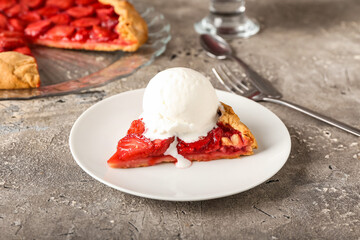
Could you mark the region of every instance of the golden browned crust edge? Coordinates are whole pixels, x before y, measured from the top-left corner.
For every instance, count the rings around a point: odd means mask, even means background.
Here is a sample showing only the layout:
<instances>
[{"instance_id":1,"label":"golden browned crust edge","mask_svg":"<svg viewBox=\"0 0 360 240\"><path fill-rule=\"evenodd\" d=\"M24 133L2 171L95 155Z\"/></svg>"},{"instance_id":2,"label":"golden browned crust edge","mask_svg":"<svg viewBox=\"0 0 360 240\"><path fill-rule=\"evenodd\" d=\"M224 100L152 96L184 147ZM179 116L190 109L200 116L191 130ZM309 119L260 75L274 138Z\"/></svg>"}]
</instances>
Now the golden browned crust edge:
<instances>
[{"instance_id":1,"label":"golden browned crust edge","mask_svg":"<svg viewBox=\"0 0 360 240\"><path fill-rule=\"evenodd\" d=\"M1 74L0 83L0 89L15 89L34 88L40 86L40 78L36 62L34 58L30 56L17 52L11 51L6 52L0 52L0 70Z\"/></svg>"},{"instance_id":2,"label":"golden browned crust edge","mask_svg":"<svg viewBox=\"0 0 360 240\"><path fill-rule=\"evenodd\" d=\"M231 106L225 104L221 102L222 106L219 108L221 113L221 115L218 120L218 122L220 122L225 125L229 125L235 129L242 133L243 137L247 138L247 140L251 143L251 147L254 149L258 148L257 142L255 138L248 127L243 123L241 122L239 117L236 115ZM248 154L252 154L252 152Z\"/></svg>"},{"instance_id":3,"label":"golden browned crust edge","mask_svg":"<svg viewBox=\"0 0 360 240\"><path fill-rule=\"evenodd\" d=\"M148 29L147 25L145 21L136 10L130 3L124 0L99 0L100 3L112 5L114 7L114 11L119 15L119 22L116 28L117 31L123 40L133 43L127 46L122 46L121 50L126 51L135 51L143 44L147 41L148 37Z\"/></svg>"}]
</instances>

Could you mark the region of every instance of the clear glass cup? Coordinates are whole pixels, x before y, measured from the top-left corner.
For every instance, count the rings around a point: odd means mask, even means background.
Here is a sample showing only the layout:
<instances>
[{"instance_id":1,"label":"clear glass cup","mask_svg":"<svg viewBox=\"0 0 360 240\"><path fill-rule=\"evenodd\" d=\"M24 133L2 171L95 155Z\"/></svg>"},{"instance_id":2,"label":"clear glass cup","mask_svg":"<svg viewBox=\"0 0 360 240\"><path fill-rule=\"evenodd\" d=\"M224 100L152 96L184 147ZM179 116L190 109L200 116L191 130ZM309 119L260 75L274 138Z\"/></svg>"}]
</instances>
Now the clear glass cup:
<instances>
[{"instance_id":1,"label":"clear glass cup","mask_svg":"<svg viewBox=\"0 0 360 240\"><path fill-rule=\"evenodd\" d=\"M199 33L207 33L220 35L225 38L231 39L232 38L247 38L259 32L260 28L256 20L251 19L246 16L245 11L245 0L210 0L209 15L204 18L198 22L194 24L195 30Z\"/></svg>"}]
</instances>

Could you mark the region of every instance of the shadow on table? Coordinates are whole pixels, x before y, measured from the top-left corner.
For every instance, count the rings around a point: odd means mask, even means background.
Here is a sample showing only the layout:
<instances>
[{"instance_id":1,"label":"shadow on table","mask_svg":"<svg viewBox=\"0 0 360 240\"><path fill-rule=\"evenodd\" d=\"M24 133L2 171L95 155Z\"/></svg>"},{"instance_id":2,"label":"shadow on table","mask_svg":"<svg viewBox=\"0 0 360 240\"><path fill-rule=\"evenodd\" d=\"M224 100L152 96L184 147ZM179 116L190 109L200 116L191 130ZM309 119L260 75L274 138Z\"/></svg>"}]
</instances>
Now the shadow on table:
<instances>
[{"instance_id":1,"label":"shadow on table","mask_svg":"<svg viewBox=\"0 0 360 240\"><path fill-rule=\"evenodd\" d=\"M281 205L283 200L288 199L286 200L292 201L291 196L293 192L298 187L311 183L311 181L306 172L306 166L314 159L309 158L309 153L304 145L296 138L292 137L291 139L292 143L292 149L288 160L280 171L271 178L262 184L252 189L232 196L202 202L202 205L207 207L204 209L212 209L212 211L217 211L216 208L220 211L233 211L246 212L255 209L266 215L267 213L262 211L259 206L273 207L275 205ZM292 159L291 156L297 156ZM291 129L289 129L291 135Z\"/></svg>"},{"instance_id":2,"label":"shadow on table","mask_svg":"<svg viewBox=\"0 0 360 240\"><path fill-rule=\"evenodd\" d=\"M261 205L267 208L271 208L283 205L283 200L292 201L291 197L296 188L312 182L306 172L306 167L309 163L314 161L309 155L305 145L300 142L297 137L291 137L292 147L290 156L294 155L294 158L289 157L288 161L278 173L264 183L252 189L232 196L212 200L193 202L172 202L147 199L138 199L147 202L146 205L154 207L154 211L157 211L157 207L160 206L170 211L171 209L175 211L183 208L185 212L191 209L191 215L225 216L230 215L235 213L238 214L254 213L254 209L261 212L269 217L274 217L261 209ZM292 129L289 129L291 135L296 135ZM129 198L139 198L129 195Z\"/></svg>"}]
</instances>

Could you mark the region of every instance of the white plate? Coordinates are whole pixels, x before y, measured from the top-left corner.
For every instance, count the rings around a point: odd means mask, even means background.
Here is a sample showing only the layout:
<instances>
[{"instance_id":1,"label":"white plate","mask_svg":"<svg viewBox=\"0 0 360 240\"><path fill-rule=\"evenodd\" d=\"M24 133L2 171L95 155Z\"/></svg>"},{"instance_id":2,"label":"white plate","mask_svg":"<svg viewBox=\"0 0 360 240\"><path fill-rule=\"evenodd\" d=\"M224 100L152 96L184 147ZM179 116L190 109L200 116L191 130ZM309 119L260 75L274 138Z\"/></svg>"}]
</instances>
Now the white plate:
<instances>
[{"instance_id":1,"label":"white plate","mask_svg":"<svg viewBox=\"0 0 360 240\"><path fill-rule=\"evenodd\" d=\"M222 91L217 91L218 98L226 104L231 105L240 118L251 130L258 142L259 147L252 156L248 156L237 159L226 159L207 162L194 162L190 168L184 169L177 169L173 163L167 163L149 167L126 169L114 169L107 166L107 161L116 150L118 140L124 136L132 121L138 118L142 110L142 99L144 88L115 95L94 105L84 112L76 121L71 131L69 141L72 154L79 166L92 177L109 186L127 193L148 198L173 201L192 201L212 199L231 195L248 190L264 182L278 172L285 163L289 155L291 146L290 136L287 129L281 120L273 113L258 103L237 95Z\"/></svg>"}]
</instances>

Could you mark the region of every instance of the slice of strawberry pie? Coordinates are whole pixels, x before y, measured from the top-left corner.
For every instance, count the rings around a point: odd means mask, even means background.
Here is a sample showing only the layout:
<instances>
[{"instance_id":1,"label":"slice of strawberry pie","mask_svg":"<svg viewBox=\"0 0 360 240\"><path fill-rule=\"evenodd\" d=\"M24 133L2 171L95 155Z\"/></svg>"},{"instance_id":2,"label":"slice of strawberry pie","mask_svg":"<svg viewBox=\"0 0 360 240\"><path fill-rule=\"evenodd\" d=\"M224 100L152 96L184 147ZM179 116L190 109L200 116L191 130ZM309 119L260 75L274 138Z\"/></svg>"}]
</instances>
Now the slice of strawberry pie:
<instances>
[{"instance_id":1,"label":"slice of strawberry pie","mask_svg":"<svg viewBox=\"0 0 360 240\"><path fill-rule=\"evenodd\" d=\"M125 137L118 142L117 151L108 161L109 166L115 168L130 168L148 166L166 162L171 162L176 163L178 160L167 152L171 145L175 141L178 154L186 159L193 161L206 161L220 159L226 159L237 158L244 155L253 155L253 149L257 149L257 143L254 137L246 125L242 123L231 107L221 102L221 107L219 107L217 124L205 137L201 137L197 141L188 143L176 137L172 137L165 139L159 139L151 140L143 135L146 129L145 125L141 119L133 121Z\"/></svg>"}]
</instances>

